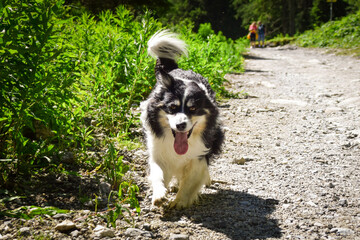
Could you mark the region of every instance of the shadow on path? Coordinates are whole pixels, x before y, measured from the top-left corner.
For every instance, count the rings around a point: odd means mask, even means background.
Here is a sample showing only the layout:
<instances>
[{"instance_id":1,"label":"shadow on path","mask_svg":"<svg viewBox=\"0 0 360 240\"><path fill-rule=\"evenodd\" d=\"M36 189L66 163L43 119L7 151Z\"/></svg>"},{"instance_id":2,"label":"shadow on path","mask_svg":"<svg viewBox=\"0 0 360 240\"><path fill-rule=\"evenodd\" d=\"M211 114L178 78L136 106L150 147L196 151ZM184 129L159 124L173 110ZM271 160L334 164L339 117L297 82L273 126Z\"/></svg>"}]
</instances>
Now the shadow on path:
<instances>
[{"instance_id":1,"label":"shadow on path","mask_svg":"<svg viewBox=\"0 0 360 240\"><path fill-rule=\"evenodd\" d=\"M201 226L226 235L231 239L256 239L277 238L281 238L281 232L276 219L269 218L269 215L273 212L278 201L274 199L264 199L246 193L229 190L220 190L214 194L203 194L199 205L190 208L182 211L168 210L164 215L162 219L164 221L170 221L174 222L179 221L181 217L185 216L196 224L201 224Z\"/></svg>"},{"instance_id":2,"label":"shadow on path","mask_svg":"<svg viewBox=\"0 0 360 240\"><path fill-rule=\"evenodd\" d=\"M253 60L273 60L275 59L261 57L259 56L254 55L250 53L247 53L242 56L246 59Z\"/></svg>"},{"instance_id":3,"label":"shadow on path","mask_svg":"<svg viewBox=\"0 0 360 240\"><path fill-rule=\"evenodd\" d=\"M245 72L251 72L260 73L269 72L267 71L253 69L245 69Z\"/></svg>"}]
</instances>

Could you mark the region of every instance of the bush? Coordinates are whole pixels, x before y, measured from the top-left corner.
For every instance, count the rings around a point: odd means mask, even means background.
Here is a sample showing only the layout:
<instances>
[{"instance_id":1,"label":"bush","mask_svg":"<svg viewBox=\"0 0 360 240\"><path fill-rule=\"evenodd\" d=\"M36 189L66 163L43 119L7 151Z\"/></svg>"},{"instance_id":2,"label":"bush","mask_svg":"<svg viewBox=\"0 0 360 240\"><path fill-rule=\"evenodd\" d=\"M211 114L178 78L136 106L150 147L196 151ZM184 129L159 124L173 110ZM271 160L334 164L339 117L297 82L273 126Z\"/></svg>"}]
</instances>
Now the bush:
<instances>
[{"instance_id":1,"label":"bush","mask_svg":"<svg viewBox=\"0 0 360 240\"><path fill-rule=\"evenodd\" d=\"M309 47L320 47L343 48L360 48L360 11L355 14L349 15L341 19L336 21L332 21L315 28L314 30L307 31L301 35L297 38L297 42L300 46Z\"/></svg>"},{"instance_id":2,"label":"bush","mask_svg":"<svg viewBox=\"0 0 360 240\"><path fill-rule=\"evenodd\" d=\"M130 128L134 126L137 117L130 111L134 104L138 104L150 91L154 83L153 74L149 67L154 65L153 61L147 57L146 48L146 43L149 38L160 26L147 12L140 21L136 21L133 17L130 11L121 6L117 10L115 15L108 11L101 13L98 21L89 15L85 14L80 18L73 21L69 26L67 30L68 40L76 50L75 54L79 65L79 72L80 78L77 86L79 90L77 96L81 100L81 104L77 106L88 117L100 124L108 132L118 132L128 134Z\"/></svg>"},{"instance_id":3,"label":"bush","mask_svg":"<svg viewBox=\"0 0 360 240\"><path fill-rule=\"evenodd\" d=\"M209 23L202 23L204 24L200 24L198 31L198 36L203 40L207 40L208 37L214 34L214 32L211 27L211 24Z\"/></svg>"},{"instance_id":4,"label":"bush","mask_svg":"<svg viewBox=\"0 0 360 240\"><path fill-rule=\"evenodd\" d=\"M7 182L7 174L10 170L8 166L12 166L17 172L28 176L34 166L48 164L51 155L68 143L64 136L71 134L76 128L71 120L75 116L70 110L74 97L71 86L77 78L73 73L76 67L76 63L68 53L70 47L65 44L61 33L64 28L66 21L62 21L60 17L63 13L62 1L6 1L1 16L2 21L0 33L0 78L2 79L0 100L1 104L0 127L0 156L2 160L0 167L1 172L0 176L1 182Z\"/></svg>"},{"instance_id":5,"label":"bush","mask_svg":"<svg viewBox=\"0 0 360 240\"><path fill-rule=\"evenodd\" d=\"M180 67L186 69L190 69L202 75L208 79L211 86L221 97L235 97L226 90L224 86L225 81L224 74L231 72L238 72L242 71L242 67L243 59L242 55L246 50L246 41L242 39L236 40L228 39L219 31L216 35L209 24L202 24L198 34L192 32L192 24L182 24L173 31L180 32L189 47L189 57L180 59L179 64ZM204 38L206 35L206 41Z\"/></svg>"}]
</instances>

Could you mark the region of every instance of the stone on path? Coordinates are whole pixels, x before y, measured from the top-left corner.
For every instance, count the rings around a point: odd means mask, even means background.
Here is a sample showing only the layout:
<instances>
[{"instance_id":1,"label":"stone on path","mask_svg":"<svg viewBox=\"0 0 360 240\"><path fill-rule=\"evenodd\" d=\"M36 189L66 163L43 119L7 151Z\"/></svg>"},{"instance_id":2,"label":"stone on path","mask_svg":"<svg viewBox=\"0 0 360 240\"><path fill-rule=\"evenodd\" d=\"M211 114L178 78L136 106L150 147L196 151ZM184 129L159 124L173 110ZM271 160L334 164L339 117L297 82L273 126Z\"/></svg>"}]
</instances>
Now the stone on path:
<instances>
[{"instance_id":1,"label":"stone on path","mask_svg":"<svg viewBox=\"0 0 360 240\"><path fill-rule=\"evenodd\" d=\"M95 237L104 238L109 237L107 238L111 238L115 237L115 233L114 230L110 229L100 225L97 225L93 231L94 231L94 233Z\"/></svg>"},{"instance_id":2,"label":"stone on path","mask_svg":"<svg viewBox=\"0 0 360 240\"><path fill-rule=\"evenodd\" d=\"M56 225L55 229L58 231L62 232L66 232L74 229L76 228L75 222L74 224L73 222L69 220L66 220L62 222L57 225Z\"/></svg>"},{"instance_id":3,"label":"stone on path","mask_svg":"<svg viewBox=\"0 0 360 240\"><path fill-rule=\"evenodd\" d=\"M282 99L274 99L269 102L276 104L291 105L296 105L301 107L305 107L308 103L300 100L296 100Z\"/></svg>"},{"instance_id":4,"label":"stone on path","mask_svg":"<svg viewBox=\"0 0 360 240\"><path fill-rule=\"evenodd\" d=\"M189 236L184 234L171 234L169 239L172 240L189 240Z\"/></svg>"}]
</instances>

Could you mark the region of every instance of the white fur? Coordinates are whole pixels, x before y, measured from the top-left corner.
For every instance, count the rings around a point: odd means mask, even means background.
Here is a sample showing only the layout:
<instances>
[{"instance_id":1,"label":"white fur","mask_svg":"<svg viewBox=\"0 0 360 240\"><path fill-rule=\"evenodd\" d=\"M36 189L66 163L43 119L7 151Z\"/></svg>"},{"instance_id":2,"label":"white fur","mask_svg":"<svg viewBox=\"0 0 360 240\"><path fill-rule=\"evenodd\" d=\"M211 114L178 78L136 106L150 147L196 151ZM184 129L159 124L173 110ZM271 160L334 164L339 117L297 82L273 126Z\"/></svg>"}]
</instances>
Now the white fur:
<instances>
[{"instance_id":1,"label":"white fur","mask_svg":"<svg viewBox=\"0 0 360 240\"><path fill-rule=\"evenodd\" d=\"M162 200L165 196L166 192L173 177L176 179L179 184L179 189L175 201L170 206L180 208L187 207L194 203L198 198L198 193L201 187L209 182L209 176L207 163L205 159L198 159L198 155L204 155L208 150L204 145L199 135L190 137L188 142L189 146L188 152L184 155L178 155L174 150L174 137L169 129L166 133L164 138L158 138L151 134L148 137L147 142L149 150L150 160L149 158L150 172L149 179L152 185L153 193L152 203L155 205L161 204Z\"/></svg>"},{"instance_id":2,"label":"white fur","mask_svg":"<svg viewBox=\"0 0 360 240\"><path fill-rule=\"evenodd\" d=\"M167 115L168 121L169 119L169 124L172 129L176 131L177 129L176 125L178 124L185 123L186 125L185 129L182 131L186 132L190 131L190 129L194 126L192 125L196 123L192 123L191 121L185 113L181 112L178 113L170 115Z\"/></svg>"}]
</instances>

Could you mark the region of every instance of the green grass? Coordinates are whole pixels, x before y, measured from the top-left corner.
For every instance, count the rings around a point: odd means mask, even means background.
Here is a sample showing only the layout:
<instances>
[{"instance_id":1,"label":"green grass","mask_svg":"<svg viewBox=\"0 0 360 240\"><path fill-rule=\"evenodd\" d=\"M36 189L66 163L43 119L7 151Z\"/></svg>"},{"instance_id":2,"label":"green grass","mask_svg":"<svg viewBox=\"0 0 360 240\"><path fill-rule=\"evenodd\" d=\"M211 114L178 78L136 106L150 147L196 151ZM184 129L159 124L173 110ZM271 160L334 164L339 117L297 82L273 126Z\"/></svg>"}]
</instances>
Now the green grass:
<instances>
[{"instance_id":1,"label":"green grass","mask_svg":"<svg viewBox=\"0 0 360 240\"><path fill-rule=\"evenodd\" d=\"M360 56L360 11L355 14L352 14L338 20L329 22L317 27L313 30L309 30L297 37L296 43L301 46L306 47L315 47L336 49L340 52Z\"/></svg>"}]
</instances>

